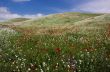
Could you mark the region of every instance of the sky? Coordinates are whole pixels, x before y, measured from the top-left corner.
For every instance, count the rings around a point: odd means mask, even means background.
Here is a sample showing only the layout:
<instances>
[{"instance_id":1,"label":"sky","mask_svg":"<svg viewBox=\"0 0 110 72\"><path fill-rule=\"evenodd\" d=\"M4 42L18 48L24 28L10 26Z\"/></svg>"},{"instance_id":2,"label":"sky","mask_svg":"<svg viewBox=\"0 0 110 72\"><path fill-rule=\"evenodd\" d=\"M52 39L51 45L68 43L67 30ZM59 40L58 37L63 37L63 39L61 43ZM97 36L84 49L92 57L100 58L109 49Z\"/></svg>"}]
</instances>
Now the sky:
<instances>
[{"instance_id":1,"label":"sky","mask_svg":"<svg viewBox=\"0 0 110 72\"><path fill-rule=\"evenodd\" d=\"M58 13L69 12L83 12L98 13L110 13L110 0L0 0L0 21L14 18L34 18L41 17L46 15Z\"/></svg>"}]
</instances>

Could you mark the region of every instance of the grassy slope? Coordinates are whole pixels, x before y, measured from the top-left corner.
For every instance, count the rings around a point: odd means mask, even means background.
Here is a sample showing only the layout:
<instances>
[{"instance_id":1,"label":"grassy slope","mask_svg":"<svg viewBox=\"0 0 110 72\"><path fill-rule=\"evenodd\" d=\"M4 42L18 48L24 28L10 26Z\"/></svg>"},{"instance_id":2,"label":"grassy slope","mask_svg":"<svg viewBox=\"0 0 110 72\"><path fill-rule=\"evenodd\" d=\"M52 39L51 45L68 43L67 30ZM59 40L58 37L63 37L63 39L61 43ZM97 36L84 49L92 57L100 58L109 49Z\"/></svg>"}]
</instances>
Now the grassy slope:
<instances>
[{"instance_id":1,"label":"grassy slope","mask_svg":"<svg viewBox=\"0 0 110 72\"><path fill-rule=\"evenodd\" d=\"M94 17L99 15L101 14L90 14L76 13L66 13L62 14L59 14L46 16L43 18L42 18L35 20L24 22L27 24L25 25L31 24L32 26L43 25L43 26L48 25L62 25L66 24L70 23L68 24L73 24L73 23L87 18Z\"/></svg>"},{"instance_id":2,"label":"grassy slope","mask_svg":"<svg viewBox=\"0 0 110 72\"><path fill-rule=\"evenodd\" d=\"M5 24L11 24L16 22L20 22L25 21L30 19L27 18L14 18L16 19L11 19L7 21L3 22L0 22L0 25L3 24L7 25Z\"/></svg>"},{"instance_id":3,"label":"grassy slope","mask_svg":"<svg viewBox=\"0 0 110 72\"><path fill-rule=\"evenodd\" d=\"M89 18L95 18L93 17L98 16L102 14L90 14L84 13L86 14L82 13L66 13L62 14L59 14L46 16L39 19L30 20L23 22L24 23L16 27L19 28L21 29L19 30L25 29L26 32L26 28L28 32L30 29L30 31L34 30L35 32L32 33L37 34L45 34L45 33L47 34L50 33L48 34L53 33L55 32L55 34L59 33L57 34L63 34L61 33L71 31L70 26L73 30L73 28L72 28L75 23L79 21L85 20Z\"/></svg>"},{"instance_id":4,"label":"grassy slope","mask_svg":"<svg viewBox=\"0 0 110 72\"><path fill-rule=\"evenodd\" d=\"M80 72L110 72L110 67L109 69L110 61L110 15L108 14L100 15L102 14L90 14L72 13L66 13L62 14L52 15L39 19L30 20L23 22L18 26L10 27L10 29L8 29L0 30L0 71L3 72L10 72L14 71L17 72L20 70L23 72L29 71L32 72L41 72L42 70L46 72L72 72L76 70L76 69ZM46 63L46 65L43 64Z\"/></svg>"}]
</instances>

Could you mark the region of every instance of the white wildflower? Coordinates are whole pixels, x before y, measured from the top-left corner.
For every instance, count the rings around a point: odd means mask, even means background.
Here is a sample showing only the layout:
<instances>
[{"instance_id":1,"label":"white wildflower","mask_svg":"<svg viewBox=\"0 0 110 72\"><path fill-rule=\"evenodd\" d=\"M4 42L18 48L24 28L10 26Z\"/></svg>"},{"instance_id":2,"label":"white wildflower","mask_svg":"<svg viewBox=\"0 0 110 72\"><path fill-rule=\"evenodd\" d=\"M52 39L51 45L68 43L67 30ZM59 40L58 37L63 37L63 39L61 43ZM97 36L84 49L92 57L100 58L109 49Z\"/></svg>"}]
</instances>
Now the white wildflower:
<instances>
[{"instance_id":1,"label":"white wildflower","mask_svg":"<svg viewBox=\"0 0 110 72\"><path fill-rule=\"evenodd\" d=\"M42 71L40 72L44 72L43 69L39 69Z\"/></svg>"},{"instance_id":2,"label":"white wildflower","mask_svg":"<svg viewBox=\"0 0 110 72\"><path fill-rule=\"evenodd\" d=\"M28 72L29 71L32 69L28 68Z\"/></svg>"},{"instance_id":3,"label":"white wildflower","mask_svg":"<svg viewBox=\"0 0 110 72\"><path fill-rule=\"evenodd\" d=\"M47 70L49 70L49 67L47 67Z\"/></svg>"},{"instance_id":4,"label":"white wildflower","mask_svg":"<svg viewBox=\"0 0 110 72\"><path fill-rule=\"evenodd\" d=\"M70 65L67 65L68 68L70 68Z\"/></svg>"},{"instance_id":5,"label":"white wildflower","mask_svg":"<svg viewBox=\"0 0 110 72\"><path fill-rule=\"evenodd\" d=\"M46 65L46 63L44 61L43 64L44 68Z\"/></svg>"}]
</instances>

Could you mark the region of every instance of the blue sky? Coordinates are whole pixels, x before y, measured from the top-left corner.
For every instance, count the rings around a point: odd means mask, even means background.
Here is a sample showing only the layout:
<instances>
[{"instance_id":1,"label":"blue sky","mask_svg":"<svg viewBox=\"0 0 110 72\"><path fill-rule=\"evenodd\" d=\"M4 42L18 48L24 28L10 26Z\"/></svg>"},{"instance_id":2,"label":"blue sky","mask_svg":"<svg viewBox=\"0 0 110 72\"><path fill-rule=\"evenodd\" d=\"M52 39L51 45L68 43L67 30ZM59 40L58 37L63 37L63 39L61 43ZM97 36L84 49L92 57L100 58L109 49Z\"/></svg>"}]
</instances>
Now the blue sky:
<instances>
[{"instance_id":1,"label":"blue sky","mask_svg":"<svg viewBox=\"0 0 110 72\"><path fill-rule=\"evenodd\" d=\"M101 13L110 13L110 0L105 0L107 1L103 0L0 0L0 20L15 18L22 17L30 17L30 18L34 17L38 17L50 14L58 13L67 12L86 12Z\"/></svg>"},{"instance_id":2,"label":"blue sky","mask_svg":"<svg viewBox=\"0 0 110 72\"><path fill-rule=\"evenodd\" d=\"M64 9L64 11L68 11L72 8L78 5L79 5L84 2L87 2L89 0L0 0L0 6L3 7L8 7L9 10L14 13L25 14L32 14L41 13L46 14L57 13L61 11L61 13Z\"/></svg>"}]
</instances>

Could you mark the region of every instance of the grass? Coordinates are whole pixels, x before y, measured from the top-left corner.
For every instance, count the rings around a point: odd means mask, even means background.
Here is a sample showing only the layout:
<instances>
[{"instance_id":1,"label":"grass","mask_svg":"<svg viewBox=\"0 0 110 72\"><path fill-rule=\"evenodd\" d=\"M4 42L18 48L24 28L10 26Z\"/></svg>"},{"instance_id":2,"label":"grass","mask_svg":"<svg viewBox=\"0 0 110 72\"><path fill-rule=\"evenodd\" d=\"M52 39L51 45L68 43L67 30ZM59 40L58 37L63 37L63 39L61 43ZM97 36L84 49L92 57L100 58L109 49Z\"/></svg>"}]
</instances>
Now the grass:
<instances>
[{"instance_id":1,"label":"grass","mask_svg":"<svg viewBox=\"0 0 110 72\"><path fill-rule=\"evenodd\" d=\"M17 26L8 28L8 30L3 28L4 29L0 29L0 72L110 72L110 27L108 19L104 20L100 23L97 21L93 19L91 22L92 23L93 21L93 25L87 22L82 26L82 23L84 22L77 24L80 26L72 25L71 26L72 21L70 22L64 22L66 20L59 22L61 21L57 22L52 19L52 26L51 26L47 24L51 24L51 20L47 21L49 20L48 19L44 20L45 18L43 20L41 19L35 22L35 26L33 22L32 21L32 26L28 26L31 22L26 25ZM42 23L42 21L48 25L44 26L39 26L36 24ZM84 14L84 16L89 16L86 18L93 16L98 16L96 15ZM41 30L44 29L42 33L39 34L35 32ZM70 17L72 16L70 14L72 14L74 18L74 14L76 15L77 13L69 13L69 18ZM54 15L57 17L65 18L58 15ZM63 22L65 23L62 27L62 24ZM102 24L102 26L98 25L96 24ZM60 24L56 25L54 24L58 23ZM48 17L51 19L50 16ZM55 18L56 21L56 18L54 17L52 18ZM68 15L68 13L65 14ZM81 17L83 17L82 14ZM85 17L84 21L86 19ZM80 19L81 21L83 20L81 19Z\"/></svg>"},{"instance_id":2,"label":"grass","mask_svg":"<svg viewBox=\"0 0 110 72\"><path fill-rule=\"evenodd\" d=\"M30 26L28 27L32 26L36 26L34 27L41 26L49 26L60 25L69 24L67 23L71 24L75 24L73 23L87 18L90 18L101 15L102 14L88 14L84 13L86 14L78 13L64 13L62 14L58 14L46 16L36 20L37 19L33 20L31 20L23 23L25 24L21 25L24 27L25 26Z\"/></svg>"},{"instance_id":3,"label":"grass","mask_svg":"<svg viewBox=\"0 0 110 72\"><path fill-rule=\"evenodd\" d=\"M17 22L21 22L29 20L28 18L14 18L16 19L11 19L6 21L0 22L0 25L4 25L11 24Z\"/></svg>"}]
</instances>

